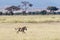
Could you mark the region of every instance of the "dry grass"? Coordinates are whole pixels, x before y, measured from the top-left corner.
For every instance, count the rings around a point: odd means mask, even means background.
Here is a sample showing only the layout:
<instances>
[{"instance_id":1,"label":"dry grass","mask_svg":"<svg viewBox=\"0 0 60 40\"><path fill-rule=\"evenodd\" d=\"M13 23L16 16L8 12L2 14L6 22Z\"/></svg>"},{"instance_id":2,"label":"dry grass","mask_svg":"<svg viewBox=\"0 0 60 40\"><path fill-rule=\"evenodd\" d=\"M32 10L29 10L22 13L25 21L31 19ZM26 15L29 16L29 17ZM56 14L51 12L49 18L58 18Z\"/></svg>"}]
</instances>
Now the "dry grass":
<instances>
[{"instance_id":1,"label":"dry grass","mask_svg":"<svg viewBox=\"0 0 60 40\"><path fill-rule=\"evenodd\" d=\"M46 23L36 23L38 24L34 23L35 24L31 23L0 23L0 40L60 40L60 23L48 23L50 24ZM26 25L28 29L25 34L20 32L21 33L17 34L15 29L13 29L17 27L21 26L19 27Z\"/></svg>"},{"instance_id":2,"label":"dry grass","mask_svg":"<svg viewBox=\"0 0 60 40\"><path fill-rule=\"evenodd\" d=\"M0 16L0 23L40 23L53 22L60 22L60 15L34 15L36 16L32 15L28 15L24 16Z\"/></svg>"},{"instance_id":3,"label":"dry grass","mask_svg":"<svg viewBox=\"0 0 60 40\"><path fill-rule=\"evenodd\" d=\"M45 15L43 16L43 15L35 15L34 17L33 15L29 15L29 16L0 16L0 40L60 40L60 23L57 23L57 22L60 22L60 15ZM26 31L25 35L24 33L21 33L21 32L18 34L16 33L16 30L14 28L18 27L25 26L26 24L27 28L29 29ZM54 22L54 23L50 23L50 22ZM46 22L49 22L49 23L46 23ZM55 22L56 22L56 23Z\"/></svg>"}]
</instances>

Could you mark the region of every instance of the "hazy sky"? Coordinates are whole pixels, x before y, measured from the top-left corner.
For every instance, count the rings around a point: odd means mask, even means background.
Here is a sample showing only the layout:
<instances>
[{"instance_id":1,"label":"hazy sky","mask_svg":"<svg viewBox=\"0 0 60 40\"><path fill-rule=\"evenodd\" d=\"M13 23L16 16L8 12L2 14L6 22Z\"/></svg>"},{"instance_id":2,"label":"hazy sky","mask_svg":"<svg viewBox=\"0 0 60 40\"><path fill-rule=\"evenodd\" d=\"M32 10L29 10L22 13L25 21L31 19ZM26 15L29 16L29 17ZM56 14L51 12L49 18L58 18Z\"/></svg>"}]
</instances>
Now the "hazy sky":
<instances>
[{"instance_id":1,"label":"hazy sky","mask_svg":"<svg viewBox=\"0 0 60 40\"><path fill-rule=\"evenodd\" d=\"M21 1L28 1L33 4L33 8L46 8L48 6L55 6L60 7L60 0L0 0L0 7L2 7L12 5L17 5L21 4Z\"/></svg>"}]
</instances>

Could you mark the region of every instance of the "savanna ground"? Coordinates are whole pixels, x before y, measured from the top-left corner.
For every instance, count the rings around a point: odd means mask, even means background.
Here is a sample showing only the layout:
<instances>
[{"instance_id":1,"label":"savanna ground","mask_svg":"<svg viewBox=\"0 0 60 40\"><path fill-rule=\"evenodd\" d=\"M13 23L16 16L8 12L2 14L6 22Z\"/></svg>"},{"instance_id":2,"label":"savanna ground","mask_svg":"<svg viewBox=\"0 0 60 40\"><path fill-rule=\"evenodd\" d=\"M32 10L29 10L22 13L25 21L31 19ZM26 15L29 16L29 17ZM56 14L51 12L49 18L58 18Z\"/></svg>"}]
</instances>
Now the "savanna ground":
<instances>
[{"instance_id":1,"label":"savanna ground","mask_svg":"<svg viewBox=\"0 0 60 40\"><path fill-rule=\"evenodd\" d=\"M38 15L35 16L31 15L33 16L29 15L31 16L0 16L0 40L60 40L60 15L43 15L45 16L41 15L36 16ZM27 32L25 33L21 33L23 32L18 33L17 34L15 28L20 27L24 27L22 26L27 26L28 30L24 32Z\"/></svg>"}]
</instances>

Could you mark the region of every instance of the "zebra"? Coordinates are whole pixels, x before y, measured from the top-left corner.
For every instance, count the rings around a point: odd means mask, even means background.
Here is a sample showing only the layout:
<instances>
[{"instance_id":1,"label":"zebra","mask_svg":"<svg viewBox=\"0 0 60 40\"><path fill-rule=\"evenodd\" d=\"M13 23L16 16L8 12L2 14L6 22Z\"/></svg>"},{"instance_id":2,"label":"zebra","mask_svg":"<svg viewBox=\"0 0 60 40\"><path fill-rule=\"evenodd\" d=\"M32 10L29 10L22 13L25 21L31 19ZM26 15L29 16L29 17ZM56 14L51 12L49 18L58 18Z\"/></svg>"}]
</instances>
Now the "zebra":
<instances>
[{"instance_id":1,"label":"zebra","mask_svg":"<svg viewBox=\"0 0 60 40\"><path fill-rule=\"evenodd\" d=\"M27 32L27 28L28 27L24 26L21 28L22 27L16 28L15 28L17 31L17 33L21 32L25 33L25 29Z\"/></svg>"}]
</instances>

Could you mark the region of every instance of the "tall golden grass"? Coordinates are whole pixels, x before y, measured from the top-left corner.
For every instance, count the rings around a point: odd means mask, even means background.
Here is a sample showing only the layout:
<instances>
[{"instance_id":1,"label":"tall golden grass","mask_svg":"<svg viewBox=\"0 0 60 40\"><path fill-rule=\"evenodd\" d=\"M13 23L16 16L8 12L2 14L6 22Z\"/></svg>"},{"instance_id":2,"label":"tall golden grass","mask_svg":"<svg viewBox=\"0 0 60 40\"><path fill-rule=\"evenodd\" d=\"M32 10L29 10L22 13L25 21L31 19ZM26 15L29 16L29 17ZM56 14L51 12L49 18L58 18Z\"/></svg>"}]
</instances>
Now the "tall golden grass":
<instances>
[{"instance_id":1,"label":"tall golden grass","mask_svg":"<svg viewBox=\"0 0 60 40\"><path fill-rule=\"evenodd\" d=\"M24 15L20 16L22 15L17 16L19 15L15 16L0 16L0 23L40 23L53 22L60 22L60 15L28 15L22 16Z\"/></svg>"},{"instance_id":2,"label":"tall golden grass","mask_svg":"<svg viewBox=\"0 0 60 40\"><path fill-rule=\"evenodd\" d=\"M48 23L50 24L46 23L0 23L0 40L60 40L60 23ZM26 25L28 29L28 30L24 32L26 33L19 32L21 33L17 33L15 29L13 28L20 27L24 26L25 25Z\"/></svg>"},{"instance_id":3,"label":"tall golden grass","mask_svg":"<svg viewBox=\"0 0 60 40\"><path fill-rule=\"evenodd\" d=\"M60 23L56 23L54 22L60 22L60 15L24 15L26 16L21 15L17 16L18 15L14 16L0 16L0 40L60 40ZM15 28L19 27L23 27L21 26L27 26L28 30L27 28L27 31L25 31L26 33L25 34L20 32L21 33L17 34ZM51 22L53 22L55 23L51 23L50 23ZM49 22L49 23L48 23L45 22Z\"/></svg>"}]
</instances>

